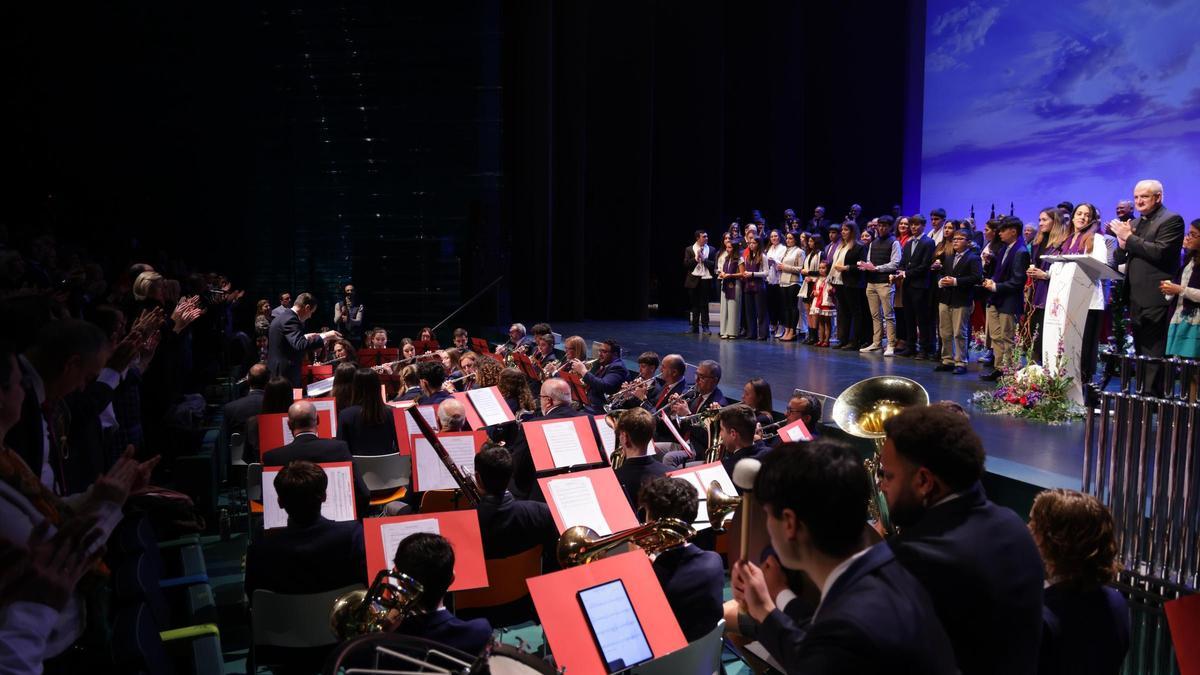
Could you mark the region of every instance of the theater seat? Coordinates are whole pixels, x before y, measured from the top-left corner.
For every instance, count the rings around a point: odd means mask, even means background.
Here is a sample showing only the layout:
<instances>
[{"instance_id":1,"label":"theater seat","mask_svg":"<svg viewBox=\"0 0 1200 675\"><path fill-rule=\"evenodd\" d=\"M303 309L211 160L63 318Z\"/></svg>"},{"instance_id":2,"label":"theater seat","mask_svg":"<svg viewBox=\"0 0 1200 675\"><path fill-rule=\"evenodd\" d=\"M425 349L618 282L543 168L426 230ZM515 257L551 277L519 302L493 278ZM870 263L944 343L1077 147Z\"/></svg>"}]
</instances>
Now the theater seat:
<instances>
[{"instance_id":1,"label":"theater seat","mask_svg":"<svg viewBox=\"0 0 1200 675\"><path fill-rule=\"evenodd\" d=\"M358 470L371 494L370 505L380 506L402 498L407 494L407 486L411 479L411 457L394 453L385 455L354 455L353 460L354 466Z\"/></svg>"},{"instance_id":2,"label":"theater seat","mask_svg":"<svg viewBox=\"0 0 1200 675\"><path fill-rule=\"evenodd\" d=\"M492 607L511 603L529 595L526 579L540 575L542 571L542 561L543 547L540 545L509 557L485 561L488 580L492 583L488 588L460 591L453 594L456 610Z\"/></svg>"},{"instance_id":3,"label":"theater seat","mask_svg":"<svg viewBox=\"0 0 1200 675\"><path fill-rule=\"evenodd\" d=\"M247 673L254 673L259 666L271 664L282 665L294 665L299 662L320 663L338 642L330 623L330 611L339 595L364 587L360 585L353 585L330 591L307 594L282 594L260 589L254 591L251 601L251 645Z\"/></svg>"},{"instance_id":4,"label":"theater seat","mask_svg":"<svg viewBox=\"0 0 1200 675\"><path fill-rule=\"evenodd\" d=\"M715 675L722 672L721 657L723 646L723 638L724 620L721 620L711 632L684 647L661 657L634 667L629 672L633 675Z\"/></svg>"}]
</instances>

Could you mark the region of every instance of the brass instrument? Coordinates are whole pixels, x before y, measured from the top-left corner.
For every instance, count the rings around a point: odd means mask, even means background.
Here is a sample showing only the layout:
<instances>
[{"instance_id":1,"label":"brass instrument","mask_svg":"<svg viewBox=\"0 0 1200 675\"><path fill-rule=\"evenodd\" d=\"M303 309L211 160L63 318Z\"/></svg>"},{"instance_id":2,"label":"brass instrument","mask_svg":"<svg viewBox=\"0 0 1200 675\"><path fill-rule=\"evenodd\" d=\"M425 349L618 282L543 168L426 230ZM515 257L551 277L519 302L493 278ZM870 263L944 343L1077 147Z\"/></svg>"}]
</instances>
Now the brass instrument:
<instances>
[{"instance_id":1,"label":"brass instrument","mask_svg":"<svg viewBox=\"0 0 1200 675\"><path fill-rule=\"evenodd\" d=\"M426 351L425 353L402 359L377 365L370 368L378 373L383 373L389 368L394 370L396 366L407 364L410 362L430 359L439 357L436 352Z\"/></svg>"},{"instance_id":2,"label":"brass instrument","mask_svg":"<svg viewBox=\"0 0 1200 675\"><path fill-rule=\"evenodd\" d=\"M759 440L763 442L768 442L773 440L779 436L779 432L778 430L790 423L786 418L765 426L760 426L758 431L763 434L762 435Z\"/></svg>"},{"instance_id":3,"label":"brass instrument","mask_svg":"<svg viewBox=\"0 0 1200 675\"><path fill-rule=\"evenodd\" d=\"M693 385L682 394L672 394L662 406L654 411L654 415L656 416L663 411L678 401L690 401L696 397L699 393L695 385Z\"/></svg>"},{"instance_id":4,"label":"brass instrument","mask_svg":"<svg viewBox=\"0 0 1200 675\"><path fill-rule=\"evenodd\" d=\"M876 476L880 463L880 456L885 439L884 422L897 414L906 407L917 405L929 405L929 393L916 381L899 376L879 376L861 380L843 391L835 401L832 414L834 422L844 431L854 436L870 439L875 443L875 455L863 461L870 478L872 499L870 515L878 521L889 535L895 532L888 515L886 499L880 490Z\"/></svg>"},{"instance_id":5,"label":"brass instrument","mask_svg":"<svg viewBox=\"0 0 1200 675\"><path fill-rule=\"evenodd\" d=\"M579 361L576 359L567 359L563 361L554 363L546 368L547 377L552 377L558 374L563 368L567 368L573 363ZM600 359L591 359L582 362L585 368L589 368Z\"/></svg>"},{"instance_id":6,"label":"brass instrument","mask_svg":"<svg viewBox=\"0 0 1200 675\"><path fill-rule=\"evenodd\" d=\"M688 524L676 518L662 518L637 527L603 537L587 526L577 525L566 530L560 537L556 552L558 561L563 568L597 561L622 544L631 543L651 554L657 554L686 544L695 534L695 530Z\"/></svg>"},{"instance_id":7,"label":"brass instrument","mask_svg":"<svg viewBox=\"0 0 1200 675\"><path fill-rule=\"evenodd\" d=\"M641 387L650 385L653 381L653 376L650 378L645 378L639 377L623 384L617 392L611 395L605 407L610 410L615 408L627 402L628 398L633 395L634 391Z\"/></svg>"},{"instance_id":8,"label":"brass instrument","mask_svg":"<svg viewBox=\"0 0 1200 675\"><path fill-rule=\"evenodd\" d=\"M481 500L478 488L473 479L466 477L455 463L441 442L432 428L419 411L416 405L408 409L414 421L424 437L430 444L458 486L458 490L471 506L477 506Z\"/></svg>"},{"instance_id":9,"label":"brass instrument","mask_svg":"<svg viewBox=\"0 0 1200 675\"><path fill-rule=\"evenodd\" d=\"M343 641L363 634L391 631L407 618L417 613L419 608L415 601L424 590L420 583L407 575L386 569L379 571L369 589L359 589L342 594L334 602L329 617L331 629L338 639Z\"/></svg>"},{"instance_id":10,"label":"brass instrument","mask_svg":"<svg viewBox=\"0 0 1200 675\"><path fill-rule=\"evenodd\" d=\"M740 401L728 405L713 409L707 409L699 411L691 415L681 417L676 420L677 425L680 425L695 422L707 423L716 418L723 410L738 405L743 405Z\"/></svg>"},{"instance_id":11,"label":"brass instrument","mask_svg":"<svg viewBox=\"0 0 1200 675\"><path fill-rule=\"evenodd\" d=\"M619 437L614 439L614 449L609 458L611 468L615 470L621 467L624 461L624 451L619 445ZM627 411L623 410L614 410L606 413L605 418L605 423L613 429L615 435L621 416Z\"/></svg>"},{"instance_id":12,"label":"brass instrument","mask_svg":"<svg viewBox=\"0 0 1200 675\"><path fill-rule=\"evenodd\" d=\"M718 533L725 531L724 524L725 518L742 504L742 498L737 495L728 495L723 491L719 482L714 480L710 484L706 491L706 502L705 506L706 516L713 530Z\"/></svg>"},{"instance_id":13,"label":"brass instrument","mask_svg":"<svg viewBox=\"0 0 1200 675\"><path fill-rule=\"evenodd\" d=\"M505 355L504 362L506 367L516 367L515 354L519 353L523 354L527 354L530 347L529 343L525 343L517 346L511 350L505 350Z\"/></svg>"}]
</instances>

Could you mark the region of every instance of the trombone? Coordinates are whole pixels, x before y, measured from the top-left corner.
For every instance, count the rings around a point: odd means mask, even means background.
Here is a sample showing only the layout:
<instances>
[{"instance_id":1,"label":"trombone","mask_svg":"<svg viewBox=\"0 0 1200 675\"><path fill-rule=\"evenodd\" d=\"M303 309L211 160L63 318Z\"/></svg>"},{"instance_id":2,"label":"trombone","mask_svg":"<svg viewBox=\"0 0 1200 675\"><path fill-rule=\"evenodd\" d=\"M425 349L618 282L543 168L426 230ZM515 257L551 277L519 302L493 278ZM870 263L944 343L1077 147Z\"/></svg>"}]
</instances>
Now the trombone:
<instances>
[{"instance_id":1,"label":"trombone","mask_svg":"<svg viewBox=\"0 0 1200 675\"><path fill-rule=\"evenodd\" d=\"M560 536L556 551L557 559L562 567L572 567L600 560L619 546L628 543L638 546L649 554L657 554L686 544L696 533L692 526L676 518L661 518L637 527L603 537L587 526L579 525L569 528Z\"/></svg>"}]
</instances>

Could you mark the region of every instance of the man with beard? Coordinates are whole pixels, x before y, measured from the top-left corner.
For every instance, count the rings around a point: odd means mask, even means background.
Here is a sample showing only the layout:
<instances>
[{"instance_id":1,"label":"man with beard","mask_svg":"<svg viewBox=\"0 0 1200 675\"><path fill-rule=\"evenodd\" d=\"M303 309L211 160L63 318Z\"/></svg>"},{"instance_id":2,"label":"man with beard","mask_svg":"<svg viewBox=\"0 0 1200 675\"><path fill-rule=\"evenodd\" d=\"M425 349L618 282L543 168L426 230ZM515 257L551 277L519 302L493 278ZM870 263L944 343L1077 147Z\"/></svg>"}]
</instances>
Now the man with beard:
<instances>
[{"instance_id":1,"label":"man with beard","mask_svg":"<svg viewBox=\"0 0 1200 675\"><path fill-rule=\"evenodd\" d=\"M886 441L881 454L880 488L886 496L891 519L901 532L887 540L897 559L923 583L948 634L963 675L1036 673L1042 626L1042 601L1043 569L1038 551L1026 526L1016 514L987 500L980 482L985 458L981 441L964 416L939 405L908 408L885 423Z\"/></svg>"}]
</instances>

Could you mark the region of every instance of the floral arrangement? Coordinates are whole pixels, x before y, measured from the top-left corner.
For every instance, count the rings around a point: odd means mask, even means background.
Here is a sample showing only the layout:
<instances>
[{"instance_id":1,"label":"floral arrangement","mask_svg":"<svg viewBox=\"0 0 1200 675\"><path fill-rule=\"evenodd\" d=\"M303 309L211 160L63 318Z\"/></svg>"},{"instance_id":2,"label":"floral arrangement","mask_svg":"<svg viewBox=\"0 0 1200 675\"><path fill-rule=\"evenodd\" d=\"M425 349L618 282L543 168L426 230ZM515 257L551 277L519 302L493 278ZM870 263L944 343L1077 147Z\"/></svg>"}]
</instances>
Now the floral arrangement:
<instances>
[{"instance_id":1,"label":"floral arrangement","mask_svg":"<svg viewBox=\"0 0 1200 675\"><path fill-rule=\"evenodd\" d=\"M1057 368L1051 370L1038 365L1032 355L1032 346L1036 341L1019 335L1014 349L1004 363L997 364L1003 373L994 390L976 392L972 398L972 403L985 412L1009 415L1054 424L1066 423L1084 417L1084 409L1069 399L1067 392L1073 378L1068 374L1061 340L1057 350Z\"/></svg>"}]
</instances>

